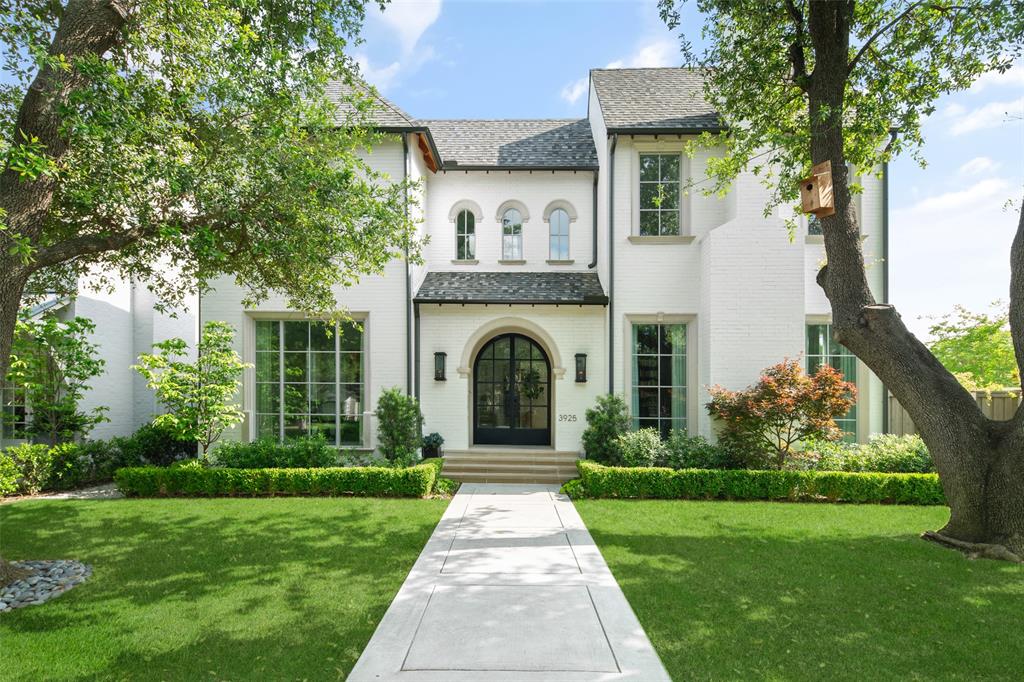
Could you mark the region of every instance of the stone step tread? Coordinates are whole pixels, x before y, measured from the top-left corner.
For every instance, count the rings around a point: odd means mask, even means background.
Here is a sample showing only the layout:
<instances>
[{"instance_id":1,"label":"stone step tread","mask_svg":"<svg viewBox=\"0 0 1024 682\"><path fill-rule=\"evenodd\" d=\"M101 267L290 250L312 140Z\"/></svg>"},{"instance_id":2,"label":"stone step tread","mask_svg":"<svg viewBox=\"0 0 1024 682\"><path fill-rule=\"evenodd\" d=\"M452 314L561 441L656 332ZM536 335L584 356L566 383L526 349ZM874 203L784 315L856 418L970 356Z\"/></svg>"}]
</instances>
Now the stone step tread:
<instances>
[{"instance_id":1,"label":"stone step tread","mask_svg":"<svg viewBox=\"0 0 1024 682\"><path fill-rule=\"evenodd\" d=\"M445 466L479 465L499 467L523 465L540 466L558 466L575 468L577 460L536 459L526 458L514 458L505 459L483 458L469 458L449 459L445 458Z\"/></svg>"},{"instance_id":2,"label":"stone step tread","mask_svg":"<svg viewBox=\"0 0 1024 682\"><path fill-rule=\"evenodd\" d=\"M575 466L569 465L517 464L508 464L496 465L492 463L460 463L456 465L446 464L443 469L444 475L454 472L472 472L481 471L502 473L508 472L565 473L575 473L577 470Z\"/></svg>"},{"instance_id":3,"label":"stone step tread","mask_svg":"<svg viewBox=\"0 0 1024 682\"><path fill-rule=\"evenodd\" d=\"M461 482L488 483L551 483L560 484L577 476L561 475L548 475L529 473L466 472L449 476L455 480Z\"/></svg>"}]
</instances>

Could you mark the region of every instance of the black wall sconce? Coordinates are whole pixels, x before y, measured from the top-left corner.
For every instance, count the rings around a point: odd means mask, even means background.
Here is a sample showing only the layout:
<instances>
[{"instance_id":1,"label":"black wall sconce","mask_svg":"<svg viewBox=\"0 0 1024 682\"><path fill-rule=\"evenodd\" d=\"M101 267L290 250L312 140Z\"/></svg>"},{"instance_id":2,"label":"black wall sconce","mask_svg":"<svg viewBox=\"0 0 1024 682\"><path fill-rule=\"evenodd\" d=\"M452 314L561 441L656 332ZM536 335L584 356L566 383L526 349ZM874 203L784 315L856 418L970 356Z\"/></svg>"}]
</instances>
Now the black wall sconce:
<instances>
[{"instance_id":1,"label":"black wall sconce","mask_svg":"<svg viewBox=\"0 0 1024 682\"><path fill-rule=\"evenodd\" d=\"M434 352L434 381L445 381L446 379L445 373L446 373L446 352Z\"/></svg>"},{"instance_id":2,"label":"black wall sconce","mask_svg":"<svg viewBox=\"0 0 1024 682\"><path fill-rule=\"evenodd\" d=\"M575 356L575 381L578 383L586 383L587 379L586 372L586 363L587 355L583 353L577 353Z\"/></svg>"}]
</instances>

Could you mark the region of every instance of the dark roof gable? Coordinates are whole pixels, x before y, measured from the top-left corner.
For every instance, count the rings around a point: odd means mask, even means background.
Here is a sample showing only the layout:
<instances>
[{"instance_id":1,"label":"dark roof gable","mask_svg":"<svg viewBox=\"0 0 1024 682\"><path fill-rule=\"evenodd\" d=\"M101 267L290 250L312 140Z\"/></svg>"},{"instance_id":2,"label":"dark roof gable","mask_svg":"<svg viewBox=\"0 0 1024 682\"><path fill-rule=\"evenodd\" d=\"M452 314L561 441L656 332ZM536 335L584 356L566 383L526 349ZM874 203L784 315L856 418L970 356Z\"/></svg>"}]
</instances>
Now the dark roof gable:
<instances>
[{"instance_id":1,"label":"dark roof gable","mask_svg":"<svg viewBox=\"0 0 1024 682\"><path fill-rule=\"evenodd\" d=\"M329 82L326 87L326 93L328 97L337 108L335 119L339 125L348 122L351 117L358 113L351 101L352 96L365 98L371 97L377 100L378 105L369 112L369 122L383 130L411 130L422 129L423 125L417 124L415 120L400 108L377 92L373 92L369 87L358 81L349 82L341 79Z\"/></svg>"},{"instance_id":2,"label":"dark roof gable","mask_svg":"<svg viewBox=\"0 0 1024 682\"><path fill-rule=\"evenodd\" d=\"M418 121L431 131L446 169L477 168L581 169L591 170L597 167L597 155L588 119L532 120L430 120Z\"/></svg>"},{"instance_id":3,"label":"dark roof gable","mask_svg":"<svg viewBox=\"0 0 1024 682\"><path fill-rule=\"evenodd\" d=\"M698 70L686 68L627 68L623 69L595 69L591 71L591 82L596 94L608 132L642 132L646 131L715 132L722 130L723 125L715 108L705 97L703 76Z\"/></svg>"}]
</instances>

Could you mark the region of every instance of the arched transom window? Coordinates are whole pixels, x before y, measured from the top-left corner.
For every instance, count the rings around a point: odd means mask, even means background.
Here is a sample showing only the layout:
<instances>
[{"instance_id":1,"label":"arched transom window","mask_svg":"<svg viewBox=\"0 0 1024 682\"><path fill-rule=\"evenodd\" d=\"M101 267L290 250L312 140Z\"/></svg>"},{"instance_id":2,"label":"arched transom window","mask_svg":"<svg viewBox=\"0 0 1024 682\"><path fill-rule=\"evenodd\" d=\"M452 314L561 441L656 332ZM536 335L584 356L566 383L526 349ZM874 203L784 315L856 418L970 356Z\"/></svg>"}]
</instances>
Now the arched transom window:
<instances>
[{"instance_id":1,"label":"arched transom window","mask_svg":"<svg viewBox=\"0 0 1024 682\"><path fill-rule=\"evenodd\" d=\"M502 260L523 260L523 238L522 234L523 222L522 214L515 208L509 208L502 215Z\"/></svg>"},{"instance_id":2,"label":"arched transom window","mask_svg":"<svg viewBox=\"0 0 1024 682\"><path fill-rule=\"evenodd\" d=\"M570 217L566 210L560 208L552 211L549 217L549 258L552 260L569 260L569 233Z\"/></svg>"},{"instance_id":3,"label":"arched transom window","mask_svg":"<svg viewBox=\"0 0 1024 682\"><path fill-rule=\"evenodd\" d=\"M456 258L459 260L473 260L475 257L475 215L470 211L465 209L459 212L456 221L456 229L457 251Z\"/></svg>"}]
</instances>

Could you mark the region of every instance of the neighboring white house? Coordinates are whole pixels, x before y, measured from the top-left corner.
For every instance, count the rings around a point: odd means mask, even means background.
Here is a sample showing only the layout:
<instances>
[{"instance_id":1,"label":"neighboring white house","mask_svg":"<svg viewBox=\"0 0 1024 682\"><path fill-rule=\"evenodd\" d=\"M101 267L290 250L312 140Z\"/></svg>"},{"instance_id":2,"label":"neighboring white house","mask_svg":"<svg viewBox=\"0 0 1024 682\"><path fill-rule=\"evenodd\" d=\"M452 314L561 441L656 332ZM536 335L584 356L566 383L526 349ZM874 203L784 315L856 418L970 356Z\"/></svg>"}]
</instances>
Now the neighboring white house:
<instances>
[{"instance_id":1,"label":"neighboring white house","mask_svg":"<svg viewBox=\"0 0 1024 682\"><path fill-rule=\"evenodd\" d=\"M394 178L420 179L421 234L430 237L422 266L394 260L382 276L369 276L337 296L362 326L331 337L275 297L249 310L231 279L220 279L201 300L201 321L224 320L238 328L238 351L256 367L245 372L241 400L247 419L228 438L285 438L318 430L342 447L375 448L374 408L381 390L395 385L420 398L428 432L440 432L449 452L514 445L579 452L586 411L602 393L623 395L637 425L714 436L705 405L710 384L740 389L756 381L762 369L788 357L835 364L859 385L858 405L842 424L860 440L884 429L885 391L875 376L831 340L828 328L830 308L814 277L824 258L823 242L803 224L793 240L779 217L764 218L767 191L753 174L742 174L724 198L683 189L704 177L708 152L689 159L682 148L693 135L720 129L719 118L704 99L699 75L684 68L592 70L587 118L579 120L416 120L385 100L374 122L390 136L368 156L370 164ZM869 176L857 201L872 287L879 300L887 299L885 181Z\"/></svg>"}]
</instances>

